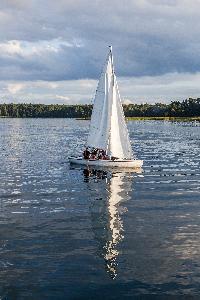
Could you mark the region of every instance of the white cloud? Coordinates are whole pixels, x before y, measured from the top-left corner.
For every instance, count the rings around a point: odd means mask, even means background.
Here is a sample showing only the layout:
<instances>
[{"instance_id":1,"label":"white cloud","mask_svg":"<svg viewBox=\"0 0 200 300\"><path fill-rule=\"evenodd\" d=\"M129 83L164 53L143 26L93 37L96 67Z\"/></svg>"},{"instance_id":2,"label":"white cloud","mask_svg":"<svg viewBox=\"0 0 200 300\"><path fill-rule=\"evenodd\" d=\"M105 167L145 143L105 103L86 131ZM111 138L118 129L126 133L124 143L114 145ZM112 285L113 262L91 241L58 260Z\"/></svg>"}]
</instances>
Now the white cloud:
<instances>
[{"instance_id":1,"label":"white cloud","mask_svg":"<svg viewBox=\"0 0 200 300\"><path fill-rule=\"evenodd\" d=\"M0 103L5 102L19 102L48 103L66 103L70 104L83 103L92 103L95 92L97 82L94 80L89 80L84 80L58 81L54 82L42 81L32 81L14 82L0 81Z\"/></svg>"},{"instance_id":2,"label":"white cloud","mask_svg":"<svg viewBox=\"0 0 200 300\"><path fill-rule=\"evenodd\" d=\"M132 104L134 102L132 100L128 99L122 99L122 103L126 105Z\"/></svg>"},{"instance_id":3,"label":"white cloud","mask_svg":"<svg viewBox=\"0 0 200 300\"><path fill-rule=\"evenodd\" d=\"M69 102L70 100L71 99L67 96L60 95L56 95L55 98L61 100Z\"/></svg>"},{"instance_id":4,"label":"white cloud","mask_svg":"<svg viewBox=\"0 0 200 300\"><path fill-rule=\"evenodd\" d=\"M0 43L0 50L1 56L6 55L20 55L26 57L26 56L37 55L43 54L48 55L48 52L59 52L59 51L63 46L68 47L74 47L78 46L76 41L68 42L61 39L54 39L52 40L42 41L32 42L26 41L12 40L8 40L10 41Z\"/></svg>"},{"instance_id":5,"label":"white cloud","mask_svg":"<svg viewBox=\"0 0 200 300\"><path fill-rule=\"evenodd\" d=\"M23 89L26 85L23 83L8 83L7 87L7 91L12 95L14 95L18 93L23 90Z\"/></svg>"},{"instance_id":6,"label":"white cloud","mask_svg":"<svg viewBox=\"0 0 200 300\"><path fill-rule=\"evenodd\" d=\"M168 102L172 100L183 100L190 97L200 97L200 72L195 74L185 73L170 73L159 76L146 76L142 77L122 78L119 81L119 85L122 97L123 98L128 99L135 102L157 102L159 101L164 102Z\"/></svg>"},{"instance_id":7,"label":"white cloud","mask_svg":"<svg viewBox=\"0 0 200 300\"><path fill-rule=\"evenodd\" d=\"M18 41L12 40L14 41L3 42L5 43L0 43L0 49L1 55L6 54L10 55L17 54L22 54L22 50L20 42Z\"/></svg>"},{"instance_id":8,"label":"white cloud","mask_svg":"<svg viewBox=\"0 0 200 300\"><path fill-rule=\"evenodd\" d=\"M1 102L8 101L42 103L59 103L76 104L93 103L98 81L86 79L84 80L72 80L51 82L47 81L32 81L14 82L0 81L0 96ZM123 103L127 103L160 102L169 102L175 100L183 100L190 97L200 97L200 72L195 74L183 73L185 74L171 73L159 76L129 77L122 77L118 78L118 82L121 96Z\"/></svg>"}]
</instances>

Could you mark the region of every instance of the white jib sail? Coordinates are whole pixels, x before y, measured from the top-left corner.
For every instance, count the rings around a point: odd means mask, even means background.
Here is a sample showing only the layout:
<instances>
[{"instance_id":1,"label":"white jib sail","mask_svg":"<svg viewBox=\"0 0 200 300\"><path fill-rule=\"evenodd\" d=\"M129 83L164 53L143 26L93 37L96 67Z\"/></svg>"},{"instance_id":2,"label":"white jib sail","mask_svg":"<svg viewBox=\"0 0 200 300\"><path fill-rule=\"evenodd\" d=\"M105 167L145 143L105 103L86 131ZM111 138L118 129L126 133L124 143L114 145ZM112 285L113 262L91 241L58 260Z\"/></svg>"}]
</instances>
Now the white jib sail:
<instances>
[{"instance_id":1,"label":"white jib sail","mask_svg":"<svg viewBox=\"0 0 200 300\"><path fill-rule=\"evenodd\" d=\"M87 146L103 149L107 150L107 153L112 156L122 159L128 159L132 158L132 151L127 128L124 115L119 92L116 77L114 73L112 50L110 49L103 71L100 78L95 98L91 120L90 126L90 130L87 143Z\"/></svg>"}]
</instances>

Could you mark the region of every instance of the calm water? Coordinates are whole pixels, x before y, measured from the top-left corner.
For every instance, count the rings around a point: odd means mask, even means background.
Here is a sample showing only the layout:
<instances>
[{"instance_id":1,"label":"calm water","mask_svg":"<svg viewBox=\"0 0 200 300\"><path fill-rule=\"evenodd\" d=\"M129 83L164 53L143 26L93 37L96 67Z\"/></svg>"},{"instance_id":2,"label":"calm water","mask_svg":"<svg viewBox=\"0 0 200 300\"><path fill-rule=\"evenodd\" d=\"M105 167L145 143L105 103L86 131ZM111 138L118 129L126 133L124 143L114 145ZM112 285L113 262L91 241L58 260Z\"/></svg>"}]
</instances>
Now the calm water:
<instances>
[{"instance_id":1,"label":"calm water","mask_svg":"<svg viewBox=\"0 0 200 300\"><path fill-rule=\"evenodd\" d=\"M130 135L137 156L145 161L143 170L138 173L117 173L93 171L89 173L82 169L71 169L67 161L67 157L81 151L87 135L89 122L64 119L0 119L0 299L88 299L130 299L134 296L143 296L139 299L155 299L156 294L160 300L165 296L176 295L176 299L184 295L199 296L200 290L200 127L188 124L148 121L129 122Z\"/></svg>"}]
</instances>

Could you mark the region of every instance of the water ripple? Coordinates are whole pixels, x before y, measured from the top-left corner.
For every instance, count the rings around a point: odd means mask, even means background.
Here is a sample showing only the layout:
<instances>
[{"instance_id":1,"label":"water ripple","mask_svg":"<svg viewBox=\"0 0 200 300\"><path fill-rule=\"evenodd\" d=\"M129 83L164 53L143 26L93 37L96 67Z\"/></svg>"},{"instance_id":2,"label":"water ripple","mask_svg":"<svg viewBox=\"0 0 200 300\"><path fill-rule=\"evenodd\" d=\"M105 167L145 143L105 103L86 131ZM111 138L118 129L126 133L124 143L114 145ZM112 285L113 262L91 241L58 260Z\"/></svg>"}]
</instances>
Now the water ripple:
<instances>
[{"instance_id":1,"label":"water ripple","mask_svg":"<svg viewBox=\"0 0 200 300\"><path fill-rule=\"evenodd\" d=\"M198 126L189 126L189 124L151 121L128 122L131 140L136 155L144 161L144 168L138 173L117 173L92 170L89 174L80 168L70 168L68 161L69 156L80 154L84 146L90 122L65 119L0 119L0 247L0 299L77 299L101 299L112 295L113 299L125 299L129 297L153 294L157 296L194 296L199 294L200 274L199 254L200 244L200 167L200 134Z\"/></svg>"}]
</instances>

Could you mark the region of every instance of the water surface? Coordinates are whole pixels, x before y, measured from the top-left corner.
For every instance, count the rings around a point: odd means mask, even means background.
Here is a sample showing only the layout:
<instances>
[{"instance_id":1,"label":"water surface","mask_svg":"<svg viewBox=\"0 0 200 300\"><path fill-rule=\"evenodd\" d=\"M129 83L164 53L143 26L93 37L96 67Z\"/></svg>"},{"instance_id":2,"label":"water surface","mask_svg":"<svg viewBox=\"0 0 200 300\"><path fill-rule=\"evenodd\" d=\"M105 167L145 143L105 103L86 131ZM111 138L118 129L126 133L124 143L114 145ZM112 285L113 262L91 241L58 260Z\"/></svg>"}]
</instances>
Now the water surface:
<instances>
[{"instance_id":1,"label":"water surface","mask_svg":"<svg viewBox=\"0 0 200 300\"><path fill-rule=\"evenodd\" d=\"M131 173L119 172L102 172L94 170L89 171L79 168L70 168L67 157L81 152L87 136L89 122L69 119L0 119L0 299L130 299L134 296L142 298L172 296L183 299L183 295L198 296L200 291L200 173L199 167L200 157L200 128L191 124L153 121L136 121L128 123L132 144L137 157L144 160L143 170Z\"/></svg>"}]
</instances>

